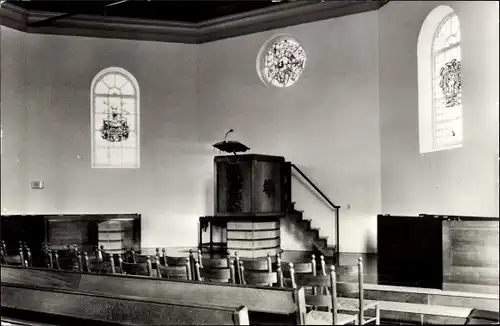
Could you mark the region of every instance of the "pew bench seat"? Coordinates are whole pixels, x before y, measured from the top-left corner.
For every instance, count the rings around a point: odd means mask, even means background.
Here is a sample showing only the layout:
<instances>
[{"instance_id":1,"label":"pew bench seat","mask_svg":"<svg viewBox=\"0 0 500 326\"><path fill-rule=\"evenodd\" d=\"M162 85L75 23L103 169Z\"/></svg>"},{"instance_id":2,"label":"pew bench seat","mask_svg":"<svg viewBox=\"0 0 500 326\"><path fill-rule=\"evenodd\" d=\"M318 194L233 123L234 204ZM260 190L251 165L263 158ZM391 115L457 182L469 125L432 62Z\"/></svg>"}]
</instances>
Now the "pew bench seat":
<instances>
[{"instance_id":1,"label":"pew bench seat","mask_svg":"<svg viewBox=\"0 0 500 326\"><path fill-rule=\"evenodd\" d=\"M306 314L306 325L333 325L333 318L331 312L312 310ZM357 323L358 316L355 314L349 314L337 313L337 320L336 325L345 325L351 323Z\"/></svg>"},{"instance_id":2,"label":"pew bench seat","mask_svg":"<svg viewBox=\"0 0 500 326\"><path fill-rule=\"evenodd\" d=\"M337 298L338 310L345 311L358 311L359 309L359 300L355 298L351 298L339 297ZM365 300L363 301L364 309L375 309L378 303L378 301L370 300Z\"/></svg>"},{"instance_id":3,"label":"pew bench seat","mask_svg":"<svg viewBox=\"0 0 500 326\"><path fill-rule=\"evenodd\" d=\"M37 322L28 321L17 319L5 317L2 316L1 319L0 326L16 326L20 325L27 326L58 326L54 324L49 324Z\"/></svg>"},{"instance_id":4,"label":"pew bench seat","mask_svg":"<svg viewBox=\"0 0 500 326\"><path fill-rule=\"evenodd\" d=\"M18 284L14 285L2 282L1 295L2 318L14 318L20 320L26 318L26 321L40 321L58 325L88 324L105 326L116 325L134 325L138 326L167 325L249 325L248 312L246 307L229 308L210 305L192 305L175 302L160 301L116 295L112 296L65 290L36 286L23 286Z\"/></svg>"}]
</instances>

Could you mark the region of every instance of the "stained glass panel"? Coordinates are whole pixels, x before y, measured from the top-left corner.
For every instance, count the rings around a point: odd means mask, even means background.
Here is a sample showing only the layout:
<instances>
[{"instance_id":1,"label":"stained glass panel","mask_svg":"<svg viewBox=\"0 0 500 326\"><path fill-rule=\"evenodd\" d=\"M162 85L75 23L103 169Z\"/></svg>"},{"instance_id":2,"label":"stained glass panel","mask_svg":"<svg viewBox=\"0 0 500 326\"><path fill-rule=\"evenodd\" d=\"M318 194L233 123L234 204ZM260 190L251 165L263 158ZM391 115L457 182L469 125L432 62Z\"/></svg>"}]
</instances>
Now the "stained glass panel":
<instances>
[{"instance_id":1,"label":"stained glass panel","mask_svg":"<svg viewBox=\"0 0 500 326\"><path fill-rule=\"evenodd\" d=\"M434 145L436 149L439 149L460 144L462 140L462 108L461 104L462 94L461 54L460 41L460 27L458 18L455 14L451 14L444 20L436 34L433 44L433 94L434 98L433 102L434 122Z\"/></svg>"},{"instance_id":2,"label":"stained glass panel","mask_svg":"<svg viewBox=\"0 0 500 326\"><path fill-rule=\"evenodd\" d=\"M298 42L292 38L282 38L270 45L265 55L264 64L263 75L268 84L278 87L288 87L295 83L301 75L305 67L306 59L306 54L304 50Z\"/></svg>"}]
</instances>

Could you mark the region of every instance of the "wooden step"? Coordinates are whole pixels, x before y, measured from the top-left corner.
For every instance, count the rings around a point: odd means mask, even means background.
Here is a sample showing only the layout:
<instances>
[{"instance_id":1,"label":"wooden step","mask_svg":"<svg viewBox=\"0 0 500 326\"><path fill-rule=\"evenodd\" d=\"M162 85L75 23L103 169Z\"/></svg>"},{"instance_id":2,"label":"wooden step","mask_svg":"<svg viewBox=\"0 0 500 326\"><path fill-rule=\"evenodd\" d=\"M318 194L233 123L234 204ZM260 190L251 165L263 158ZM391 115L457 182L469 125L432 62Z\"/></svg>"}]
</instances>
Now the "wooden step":
<instances>
[{"instance_id":1,"label":"wooden step","mask_svg":"<svg viewBox=\"0 0 500 326\"><path fill-rule=\"evenodd\" d=\"M398 320L409 322L416 322L420 321L423 324L464 324L468 315L469 315L473 308L454 307L450 306L432 305L412 303L408 303L387 301L379 301L380 312L383 319Z\"/></svg>"},{"instance_id":2,"label":"wooden step","mask_svg":"<svg viewBox=\"0 0 500 326\"><path fill-rule=\"evenodd\" d=\"M492 294L496 294L498 296L499 292L499 288L498 285L485 285L473 284L455 283L451 283L444 280L443 285L443 290L450 291L462 291L478 293Z\"/></svg>"},{"instance_id":3,"label":"wooden step","mask_svg":"<svg viewBox=\"0 0 500 326\"><path fill-rule=\"evenodd\" d=\"M310 228L308 231L313 234L316 239L317 237L318 239L319 235L320 230L316 228Z\"/></svg>"},{"instance_id":4,"label":"wooden step","mask_svg":"<svg viewBox=\"0 0 500 326\"><path fill-rule=\"evenodd\" d=\"M419 288L372 284L364 283L364 298L371 300L376 300L396 302L432 305L447 306L463 308L469 308L484 309L494 311L499 311L499 296L494 294L477 293L454 291L449 291L434 289ZM355 294L341 292L344 284L351 284L357 287L357 283L351 281L350 283L339 282L338 288L339 295L350 296Z\"/></svg>"}]
</instances>

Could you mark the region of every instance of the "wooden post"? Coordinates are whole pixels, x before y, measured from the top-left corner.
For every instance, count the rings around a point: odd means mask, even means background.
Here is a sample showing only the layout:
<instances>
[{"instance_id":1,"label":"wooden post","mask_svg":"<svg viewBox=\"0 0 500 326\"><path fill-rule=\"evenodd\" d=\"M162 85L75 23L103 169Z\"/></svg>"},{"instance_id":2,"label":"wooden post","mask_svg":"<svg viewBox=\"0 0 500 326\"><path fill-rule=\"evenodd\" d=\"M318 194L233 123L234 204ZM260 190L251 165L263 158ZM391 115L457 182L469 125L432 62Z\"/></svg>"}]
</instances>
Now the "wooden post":
<instances>
[{"instance_id":1,"label":"wooden post","mask_svg":"<svg viewBox=\"0 0 500 326\"><path fill-rule=\"evenodd\" d=\"M147 260L146 264L147 263L148 276L152 277L152 263L150 258L148 255ZM134 262L135 264L135 260L134 258Z\"/></svg>"},{"instance_id":2,"label":"wooden post","mask_svg":"<svg viewBox=\"0 0 500 326\"><path fill-rule=\"evenodd\" d=\"M26 267L24 256L23 250L22 246L20 246L19 251L21 263L21 266Z\"/></svg>"},{"instance_id":3,"label":"wooden post","mask_svg":"<svg viewBox=\"0 0 500 326\"><path fill-rule=\"evenodd\" d=\"M114 258L113 254L110 254L110 265L112 274L115 274L116 272L115 264L114 259ZM90 268L89 271L90 273Z\"/></svg>"},{"instance_id":4,"label":"wooden post","mask_svg":"<svg viewBox=\"0 0 500 326\"><path fill-rule=\"evenodd\" d=\"M200 266L198 262L196 262L195 265L195 280L197 281L201 281L200 268Z\"/></svg>"},{"instance_id":5,"label":"wooden post","mask_svg":"<svg viewBox=\"0 0 500 326\"><path fill-rule=\"evenodd\" d=\"M84 254L85 267L85 271L90 273L91 272L90 268L90 264L88 254L87 252L82 253Z\"/></svg>"},{"instance_id":6,"label":"wooden post","mask_svg":"<svg viewBox=\"0 0 500 326\"><path fill-rule=\"evenodd\" d=\"M241 284L246 284L245 278L244 275L244 267L242 264L239 269L241 274L240 283Z\"/></svg>"},{"instance_id":7,"label":"wooden post","mask_svg":"<svg viewBox=\"0 0 500 326\"><path fill-rule=\"evenodd\" d=\"M364 284L363 286L364 281L363 272L364 274L363 267L362 257L358 257L358 276L359 296L359 324L362 325L364 324Z\"/></svg>"},{"instance_id":8,"label":"wooden post","mask_svg":"<svg viewBox=\"0 0 500 326\"><path fill-rule=\"evenodd\" d=\"M295 280L295 272L293 267L294 265L293 263L289 263L290 274L292 286L293 289L297 288Z\"/></svg>"},{"instance_id":9,"label":"wooden post","mask_svg":"<svg viewBox=\"0 0 500 326\"><path fill-rule=\"evenodd\" d=\"M240 263L239 257L237 252L234 253L235 257L236 270L239 284L244 284L243 275L243 269L240 267L242 267Z\"/></svg>"},{"instance_id":10,"label":"wooden post","mask_svg":"<svg viewBox=\"0 0 500 326\"><path fill-rule=\"evenodd\" d=\"M50 248L48 251L48 257L49 261L48 265L50 266L47 266L51 269L53 269L53 258L52 251Z\"/></svg>"},{"instance_id":11,"label":"wooden post","mask_svg":"<svg viewBox=\"0 0 500 326\"><path fill-rule=\"evenodd\" d=\"M279 287L284 287L283 272L281 266L281 258L279 254L277 256L277 274Z\"/></svg>"},{"instance_id":12,"label":"wooden post","mask_svg":"<svg viewBox=\"0 0 500 326\"><path fill-rule=\"evenodd\" d=\"M313 253L311 262L312 270L312 275L315 276L317 275L317 270L315 256ZM317 295L317 287L312 287L313 295ZM314 310L316 310L316 307L313 307Z\"/></svg>"},{"instance_id":13,"label":"wooden post","mask_svg":"<svg viewBox=\"0 0 500 326\"><path fill-rule=\"evenodd\" d=\"M166 250L164 247L162 250L162 254L164 262L164 266L168 266L167 261L167 257Z\"/></svg>"},{"instance_id":14,"label":"wooden post","mask_svg":"<svg viewBox=\"0 0 500 326\"><path fill-rule=\"evenodd\" d=\"M228 257L230 272L230 281L233 285L234 284L236 283L235 274L234 260L229 259L229 257Z\"/></svg>"},{"instance_id":15,"label":"wooden post","mask_svg":"<svg viewBox=\"0 0 500 326\"><path fill-rule=\"evenodd\" d=\"M56 249L55 251L55 255L56 267L59 271L61 269L59 259L58 251Z\"/></svg>"},{"instance_id":16,"label":"wooden post","mask_svg":"<svg viewBox=\"0 0 500 326\"><path fill-rule=\"evenodd\" d=\"M200 266L200 268L203 268L202 257L202 250L200 249L198 249L198 262Z\"/></svg>"},{"instance_id":17,"label":"wooden post","mask_svg":"<svg viewBox=\"0 0 500 326\"><path fill-rule=\"evenodd\" d=\"M119 256L118 261L119 261L119 265L121 274L124 274L123 267L123 260L121 256Z\"/></svg>"},{"instance_id":18,"label":"wooden post","mask_svg":"<svg viewBox=\"0 0 500 326\"><path fill-rule=\"evenodd\" d=\"M32 266L32 256L29 248L26 248L27 252L27 265L28 267Z\"/></svg>"},{"instance_id":19,"label":"wooden post","mask_svg":"<svg viewBox=\"0 0 500 326\"><path fill-rule=\"evenodd\" d=\"M332 290L331 296L332 304L332 316L333 326L337 324L338 315L337 317L337 296L336 281L336 277L335 266L332 265L330 269L330 278Z\"/></svg>"},{"instance_id":20,"label":"wooden post","mask_svg":"<svg viewBox=\"0 0 500 326\"><path fill-rule=\"evenodd\" d=\"M162 277L160 265L160 258L159 253L158 251L158 255L155 256L155 260L156 266L157 277L161 279Z\"/></svg>"},{"instance_id":21,"label":"wooden post","mask_svg":"<svg viewBox=\"0 0 500 326\"><path fill-rule=\"evenodd\" d=\"M80 252L77 252L76 259L77 257L78 270L79 272L83 272L83 268L82 259Z\"/></svg>"},{"instance_id":22,"label":"wooden post","mask_svg":"<svg viewBox=\"0 0 500 326\"><path fill-rule=\"evenodd\" d=\"M268 273L272 273L272 263L270 255L270 253L267 253L267 261ZM271 287L273 286L273 283L271 283L267 284Z\"/></svg>"},{"instance_id":23,"label":"wooden post","mask_svg":"<svg viewBox=\"0 0 500 326\"><path fill-rule=\"evenodd\" d=\"M192 280L193 275L192 272L191 268L191 264L189 261L188 264L186 266L188 280Z\"/></svg>"}]
</instances>

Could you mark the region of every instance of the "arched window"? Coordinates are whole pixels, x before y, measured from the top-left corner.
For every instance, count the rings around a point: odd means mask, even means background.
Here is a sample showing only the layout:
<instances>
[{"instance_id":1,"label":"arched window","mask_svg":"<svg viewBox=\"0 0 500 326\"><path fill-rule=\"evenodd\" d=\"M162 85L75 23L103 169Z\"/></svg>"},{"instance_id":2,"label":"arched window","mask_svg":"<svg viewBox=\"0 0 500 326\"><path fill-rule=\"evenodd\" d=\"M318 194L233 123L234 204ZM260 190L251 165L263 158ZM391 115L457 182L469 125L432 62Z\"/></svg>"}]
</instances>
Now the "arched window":
<instances>
[{"instance_id":1,"label":"arched window","mask_svg":"<svg viewBox=\"0 0 500 326\"><path fill-rule=\"evenodd\" d=\"M418 41L418 81L419 103L419 130L420 152L423 153L461 147L463 139L462 98L461 50L460 41L461 41L459 20L456 14L449 6L439 6L430 13L422 25Z\"/></svg>"},{"instance_id":2,"label":"arched window","mask_svg":"<svg viewBox=\"0 0 500 326\"><path fill-rule=\"evenodd\" d=\"M138 82L129 72L121 68L111 67L103 70L96 75L91 85L91 124L92 138L91 142L92 168L140 168L140 96Z\"/></svg>"}]
</instances>

